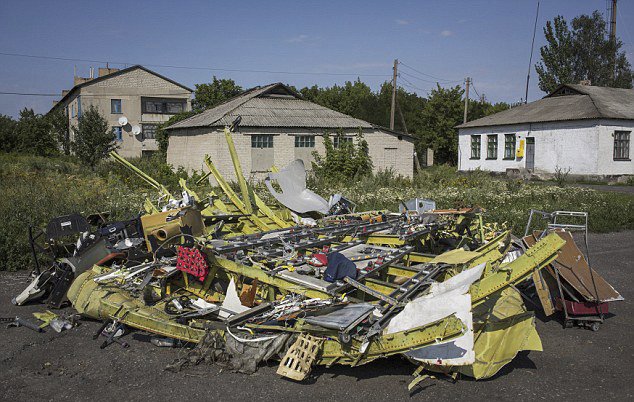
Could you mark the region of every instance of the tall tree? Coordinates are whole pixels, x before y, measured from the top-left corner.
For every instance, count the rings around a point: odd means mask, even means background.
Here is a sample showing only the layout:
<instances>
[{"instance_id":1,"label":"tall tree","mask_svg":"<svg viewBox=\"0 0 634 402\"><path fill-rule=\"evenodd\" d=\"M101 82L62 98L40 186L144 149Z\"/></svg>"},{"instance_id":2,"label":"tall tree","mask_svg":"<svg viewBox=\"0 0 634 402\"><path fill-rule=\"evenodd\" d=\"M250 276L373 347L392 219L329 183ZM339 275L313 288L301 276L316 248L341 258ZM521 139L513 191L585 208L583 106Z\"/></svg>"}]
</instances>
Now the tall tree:
<instances>
[{"instance_id":1,"label":"tall tree","mask_svg":"<svg viewBox=\"0 0 634 402\"><path fill-rule=\"evenodd\" d=\"M75 139L73 146L74 152L79 159L86 164L93 167L101 160L107 157L109 152L116 149L115 136L106 119L100 115L98 109L91 105L82 115L79 119L78 126L73 128Z\"/></svg>"},{"instance_id":2,"label":"tall tree","mask_svg":"<svg viewBox=\"0 0 634 402\"><path fill-rule=\"evenodd\" d=\"M458 139L456 126L462 122L463 110L463 95L464 91L459 85L452 88L442 88L437 83L437 88L432 90L430 95L422 111L423 128L418 136L419 140L417 146L418 151L421 152L427 148L432 148L434 151L434 161L440 163L456 164L457 160Z\"/></svg>"},{"instance_id":3,"label":"tall tree","mask_svg":"<svg viewBox=\"0 0 634 402\"><path fill-rule=\"evenodd\" d=\"M196 84L195 87L194 99L192 102L192 107L194 111L199 112L217 105L232 97L237 95L244 91L242 87L238 85L231 79L219 79L213 76L212 83Z\"/></svg>"},{"instance_id":4,"label":"tall tree","mask_svg":"<svg viewBox=\"0 0 634 402\"><path fill-rule=\"evenodd\" d=\"M68 117L64 109L65 108L58 108L46 115L46 119L48 120L52 134L56 141L59 147L65 155L70 155L71 149L71 143L69 131L69 124Z\"/></svg>"},{"instance_id":5,"label":"tall tree","mask_svg":"<svg viewBox=\"0 0 634 402\"><path fill-rule=\"evenodd\" d=\"M0 115L0 150L4 152L10 152L15 151L18 143L18 138L16 128L18 123L9 116L4 115Z\"/></svg>"},{"instance_id":6,"label":"tall tree","mask_svg":"<svg viewBox=\"0 0 634 402\"><path fill-rule=\"evenodd\" d=\"M42 156L48 156L58 152L57 142L52 133L50 124L44 116L37 114L31 109L24 108L20 113L20 118L16 126L16 132L17 136L16 143L14 150L18 152L30 153Z\"/></svg>"},{"instance_id":7,"label":"tall tree","mask_svg":"<svg viewBox=\"0 0 634 402\"><path fill-rule=\"evenodd\" d=\"M572 84L584 80L590 80L593 85L626 88L632 88L634 76L631 65L622 49L622 43L618 38L614 41L610 40L607 34L606 24L601 14L596 10L591 16L583 15L573 18L570 29L563 16L558 16L552 21L547 22L544 32L547 44L540 49L542 60L535 65L539 78L539 86L541 90L548 93L553 91L558 85L565 83Z\"/></svg>"}]
</instances>

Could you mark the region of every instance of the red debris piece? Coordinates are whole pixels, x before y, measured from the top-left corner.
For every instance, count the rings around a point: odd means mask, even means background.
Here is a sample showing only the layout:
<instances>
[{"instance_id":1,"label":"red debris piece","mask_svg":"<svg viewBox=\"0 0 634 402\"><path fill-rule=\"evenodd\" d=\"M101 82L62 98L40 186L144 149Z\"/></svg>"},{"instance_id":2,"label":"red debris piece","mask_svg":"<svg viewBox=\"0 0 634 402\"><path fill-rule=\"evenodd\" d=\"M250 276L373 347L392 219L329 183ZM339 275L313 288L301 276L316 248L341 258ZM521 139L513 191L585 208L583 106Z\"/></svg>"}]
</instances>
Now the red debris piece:
<instances>
[{"instance_id":1,"label":"red debris piece","mask_svg":"<svg viewBox=\"0 0 634 402\"><path fill-rule=\"evenodd\" d=\"M181 271L188 273L196 277L200 282L204 281L209 272L209 267L204 255L199 249L180 246L179 245L178 250L176 268Z\"/></svg>"}]
</instances>

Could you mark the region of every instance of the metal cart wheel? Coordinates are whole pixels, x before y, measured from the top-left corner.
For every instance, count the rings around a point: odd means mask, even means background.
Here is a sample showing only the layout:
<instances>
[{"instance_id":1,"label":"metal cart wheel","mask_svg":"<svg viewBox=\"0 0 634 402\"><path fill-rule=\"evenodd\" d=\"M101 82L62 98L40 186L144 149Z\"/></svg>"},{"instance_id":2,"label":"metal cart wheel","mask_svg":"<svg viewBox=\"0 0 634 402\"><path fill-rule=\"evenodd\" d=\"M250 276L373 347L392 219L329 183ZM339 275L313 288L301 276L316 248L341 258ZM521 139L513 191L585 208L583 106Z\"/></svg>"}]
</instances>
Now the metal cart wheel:
<instances>
[{"instance_id":1,"label":"metal cart wheel","mask_svg":"<svg viewBox=\"0 0 634 402\"><path fill-rule=\"evenodd\" d=\"M589 326L590 329L594 332L598 331L600 328L600 322L592 322Z\"/></svg>"},{"instance_id":2,"label":"metal cart wheel","mask_svg":"<svg viewBox=\"0 0 634 402\"><path fill-rule=\"evenodd\" d=\"M574 324L572 320L564 320L564 328L572 328Z\"/></svg>"}]
</instances>

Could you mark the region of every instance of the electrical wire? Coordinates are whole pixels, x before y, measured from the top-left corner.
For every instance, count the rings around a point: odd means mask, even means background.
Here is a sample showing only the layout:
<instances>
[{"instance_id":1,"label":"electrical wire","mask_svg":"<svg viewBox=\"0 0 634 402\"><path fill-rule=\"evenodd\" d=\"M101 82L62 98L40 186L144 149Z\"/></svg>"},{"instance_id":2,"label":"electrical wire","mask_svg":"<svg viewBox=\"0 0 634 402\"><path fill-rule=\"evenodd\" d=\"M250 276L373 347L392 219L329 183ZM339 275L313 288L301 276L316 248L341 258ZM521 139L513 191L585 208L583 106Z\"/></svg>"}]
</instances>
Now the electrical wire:
<instances>
[{"instance_id":1,"label":"electrical wire","mask_svg":"<svg viewBox=\"0 0 634 402\"><path fill-rule=\"evenodd\" d=\"M472 88L478 97L479 99L480 97L480 95L474 85L473 81L472 79L470 83Z\"/></svg>"},{"instance_id":2,"label":"electrical wire","mask_svg":"<svg viewBox=\"0 0 634 402\"><path fill-rule=\"evenodd\" d=\"M407 84L405 85L407 85L417 90L422 91L426 91L423 89L418 87L405 78L399 75L399 78Z\"/></svg>"},{"instance_id":3,"label":"electrical wire","mask_svg":"<svg viewBox=\"0 0 634 402\"><path fill-rule=\"evenodd\" d=\"M400 61L399 60L399 64L417 73L434 79L439 81L443 81L447 83L460 82L463 80L450 80L437 77L430 74L425 73L410 66Z\"/></svg>"},{"instance_id":4,"label":"electrical wire","mask_svg":"<svg viewBox=\"0 0 634 402\"><path fill-rule=\"evenodd\" d=\"M62 97L62 94L58 93L59 94L47 93L30 93L16 92L0 91L0 95L6 95L29 96L57 97ZM90 97L119 96L121 96L121 92L117 94L82 94L81 98ZM147 97L167 96L186 95L190 95L190 93L188 92L184 92L180 93L174 93L156 94L152 94Z\"/></svg>"},{"instance_id":5,"label":"electrical wire","mask_svg":"<svg viewBox=\"0 0 634 402\"><path fill-rule=\"evenodd\" d=\"M135 65L140 64L147 67L169 68L176 69L227 72L250 73L278 74L295 75L313 75L336 76L352 76L385 77L385 74L368 74L354 73L314 72L292 71L260 70L239 69L219 68L203 66L165 65L167 64L150 64L123 62L117 61L98 60L64 57L48 56L24 54L18 53L0 52L0 55L5 56L29 58L65 61L83 62L101 64Z\"/></svg>"},{"instance_id":6,"label":"electrical wire","mask_svg":"<svg viewBox=\"0 0 634 402\"><path fill-rule=\"evenodd\" d=\"M398 75L403 74L414 79L429 83L438 83L438 81L432 80L423 79L408 73L404 71L402 71L398 73L400 74Z\"/></svg>"}]
</instances>

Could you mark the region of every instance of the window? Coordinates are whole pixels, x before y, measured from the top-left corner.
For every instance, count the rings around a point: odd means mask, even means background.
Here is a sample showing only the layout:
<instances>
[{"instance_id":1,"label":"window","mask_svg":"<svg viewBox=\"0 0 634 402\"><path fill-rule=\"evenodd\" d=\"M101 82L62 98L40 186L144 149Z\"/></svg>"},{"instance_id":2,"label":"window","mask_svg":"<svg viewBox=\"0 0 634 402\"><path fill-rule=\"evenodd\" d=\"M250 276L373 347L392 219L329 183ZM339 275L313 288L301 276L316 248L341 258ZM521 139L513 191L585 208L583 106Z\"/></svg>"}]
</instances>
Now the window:
<instances>
[{"instance_id":1,"label":"window","mask_svg":"<svg viewBox=\"0 0 634 402\"><path fill-rule=\"evenodd\" d=\"M122 131L122 127L120 126L114 126L112 129L116 141L121 141L123 140Z\"/></svg>"},{"instance_id":2,"label":"window","mask_svg":"<svg viewBox=\"0 0 634 402\"><path fill-rule=\"evenodd\" d=\"M498 138L497 134L495 135L488 135L487 138L487 159L497 159L498 142Z\"/></svg>"},{"instance_id":3,"label":"window","mask_svg":"<svg viewBox=\"0 0 634 402\"><path fill-rule=\"evenodd\" d=\"M142 97L142 113L163 114L175 114L180 113L186 110L186 100L182 99L156 98L152 98Z\"/></svg>"},{"instance_id":4,"label":"window","mask_svg":"<svg viewBox=\"0 0 634 402\"><path fill-rule=\"evenodd\" d=\"M79 95L77 98L77 117L80 118L81 118L82 114L82 109L81 98Z\"/></svg>"},{"instance_id":5,"label":"window","mask_svg":"<svg viewBox=\"0 0 634 402\"><path fill-rule=\"evenodd\" d=\"M71 106L71 117L74 117L72 118L76 117L75 110L75 106L74 102Z\"/></svg>"},{"instance_id":6,"label":"window","mask_svg":"<svg viewBox=\"0 0 634 402\"><path fill-rule=\"evenodd\" d=\"M504 159L515 159L516 138L515 134L505 134L505 140Z\"/></svg>"},{"instance_id":7,"label":"window","mask_svg":"<svg viewBox=\"0 0 634 402\"><path fill-rule=\"evenodd\" d=\"M627 131L615 131L614 136L614 149L613 160L629 160L630 136L631 132Z\"/></svg>"},{"instance_id":8,"label":"window","mask_svg":"<svg viewBox=\"0 0 634 402\"><path fill-rule=\"evenodd\" d=\"M471 138L471 159L480 159L481 155L481 136L479 135L472 135Z\"/></svg>"},{"instance_id":9,"label":"window","mask_svg":"<svg viewBox=\"0 0 634 402\"><path fill-rule=\"evenodd\" d=\"M313 136L295 136L295 147L298 148L314 148L315 146L315 137Z\"/></svg>"},{"instance_id":10,"label":"window","mask_svg":"<svg viewBox=\"0 0 634 402\"><path fill-rule=\"evenodd\" d=\"M157 128L158 130L158 125L156 124L142 124L142 139L155 139Z\"/></svg>"},{"instance_id":11,"label":"window","mask_svg":"<svg viewBox=\"0 0 634 402\"><path fill-rule=\"evenodd\" d=\"M353 139L350 137L345 137L337 135L336 137L335 135L333 142L334 148L339 148L341 144L348 143L350 143L351 144Z\"/></svg>"},{"instance_id":12,"label":"window","mask_svg":"<svg viewBox=\"0 0 634 402\"><path fill-rule=\"evenodd\" d=\"M251 147L254 148L273 148L273 135L252 135L251 138Z\"/></svg>"},{"instance_id":13,"label":"window","mask_svg":"<svg viewBox=\"0 0 634 402\"><path fill-rule=\"evenodd\" d=\"M122 112L122 108L121 99L111 99L111 114L121 114Z\"/></svg>"}]
</instances>

